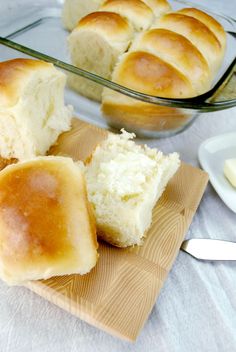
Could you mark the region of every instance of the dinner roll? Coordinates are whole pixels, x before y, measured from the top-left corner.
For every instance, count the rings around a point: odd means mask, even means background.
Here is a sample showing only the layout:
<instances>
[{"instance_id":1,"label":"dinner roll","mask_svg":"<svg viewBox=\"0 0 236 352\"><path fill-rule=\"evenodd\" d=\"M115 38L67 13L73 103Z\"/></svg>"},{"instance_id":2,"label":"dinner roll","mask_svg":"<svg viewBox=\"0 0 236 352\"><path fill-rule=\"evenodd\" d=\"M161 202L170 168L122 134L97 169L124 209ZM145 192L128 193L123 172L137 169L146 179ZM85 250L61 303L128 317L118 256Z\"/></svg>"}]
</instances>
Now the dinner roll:
<instances>
[{"instance_id":1,"label":"dinner roll","mask_svg":"<svg viewBox=\"0 0 236 352\"><path fill-rule=\"evenodd\" d=\"M19 160L25 160L40 155L44 155L52 144L56 141L61 132L69 130L72 113L71 108L64 106L64 88L66 81L66 76L60 71L56 70L52 64L40 61L28 59L15 59L0 63L0 155L2 158L9 159L15 158Z\"/></svg>"},{"instance_id":2,"label":"dinner roll","mask_svg":"<svg viewBox=\"0 0 236 352\"><path fill-rule=\"evenodd\" d=\"M148 52L134 51L123 55L120 61L117 65L113 73L112 80L117 83L134 90L136 90L142 93L164 97L181 98L191 97L198 94L191 82L186 76L173 66L169 64L164 60ZM176 131L193 118L187 113L171 108L143 102L104 87L102 103L102 111L104 116L111 126L118 128L124 127L130 131L143 130L145 135L152 135L152 131L165 131L171 129Z\"/></svg>"},{"instance_id":3,"label":"dinner roll","mask_svg":"<svg viewBox=\"0 0 236 352\"><path fill-rule=\"evenodd\" d=\"M194 18L205 24L214 34L220 42L223 49L225 49L226 43L226 33L224 29L220 23L216 21L213 17L202 11L198 9L194 8L185 8L180 10L177 12Z\"/></svg>"},{"instance_id":4,"label":"dinner roll","mask_svg":"<svg viewBox=\"0 0 236 352\"><path fill-rule=\"evenodd\" d=\"M126 19L115 13L109 12L95 12L83 18L79 23L77 27L73 30L68 39L70 54L73 65L99 75L110 80L112 71L121 53L123 53L127 49L133 34L133 30ZM92 99L100 101L103 88L103 86L73 74L69 74L68 82L71 87L80 93Z\"/></svg>"},{"instance_id":5,"label":"dinner roll","mask_svg":"<svg viewBox=\"0 0 236 352\"><path fill-rule=\"evenodd\" d=\"M187 15L175 12L177 13L173 13L167 14L157 19L153 27L158 28L166 29L172 31L181 35L188 39L201 53L207 61L213 75L215 75L221 63L223 57L224 51L222 47L220 42L210 28L202 22L195 18Z\"/></svg>"},{"instance_id":6,"label":"dinner roll","mask_svg":"<svg viewBox=\"0 0 236 352\"><path fill-rule=\"evenodd\" d=\"M100 8L100 10L105 11L114 12L125 18L132 24L136 31L139 31L147 29L151 26L154 19L154 14L150 7L146 5L144 1L138 0L107 0Z\"/></svg>"},{"instance_id":7,"label":"dinner roll","mask_svg":"<svg viewBox=\"0 0 236 352\"><path fill-rule=\"evenodd\" d=\"M73 274L86 274L95 266L97 259L97 244L94 215L87 199L85 182L79 166L69 158L57 157L40 157L6 167L0 174L0 278L12 285L21 284L29 280L47 279L53 276Z\"/></svg>"},{"instance_id":8,"label":"dinner roll","mask_svg":"<svg viewBox=\"0 0 236 352\"><path fill-rule=\"evenodd\" d=\"M78 23L81 18L97 10L104 0L65 0L64 3L62 14L62 19L64 27L69 30L73 30Z\"/></svg>"},{"instance_id":9,"label":"dinner roll","mask_svg":"<svg viewBox=\"0 0 236 352\"><path fill-rule=\"evenodd\" d=\"M123 131L121 135L109 134L108 138L98 145L85 168L85 176L87 184L88 194L89 199L92 204L94 209L99 236L106 241L119 247L124 247L131 246L136 244L140 245L152 222L152 211L157 201L162 194L168 182L178 169L180 163L178 154L175 153L165 156L159 151L143 146L139 146L132 141L134 135Z\"/></svg>"},{"instance_id":10,"label":"dinner roll","mask_svg":"<svg viewBox=\"0 0 236 352\"><path fill-rule=\"evenodd\" d=\"M181 98L191 97L197 94L190 80L174 67L159 57L147 52L141 51L134 51L123 55L120 60L115 69L112 77L115 82L131 89L144 93L152 95L157 95L162 97Z\"/></svg>"},{"instance_id":11,"label":"dinner roll","mask_svg":"<svg viewBox=\"0 0 236 352\"><path fill-rule=\"evenodd\" d=\"M210 88L212 78L211 76L209 67L207 62L199 50L187 39L181 35L171 31L163 29L153 29L140 34L133 43L129 51L145 51L153 54L174 67L184 75L191 82L198 94L201 94Z\"/></svg>"},{"instance_id":12,"label":"dinner roll","mask_svg":"<svg viewBox=\"0 0 236 352\"><path fill-rule=\"evenodd\" d=\"M174 67L162 59L148 52L134 51L123 55L120 61L117 65L112 76L112 80L119 84L142 93L164 97L181 98L191 97L197 94L190 80ZM166 108L136 100L107 88L103 90L102 111L104 115L112 125L116 127L121 125L130 127L134 121L134 128L141 125L145 126L145 118L147 127L151 121L155 124L151 126L151 130L154 126L163 129L175 128L176 121L180 126L182 121L186 121L180 113L174 115L174 109ZM177 116L177 120L173 117L173 125L169 126L173 115Z\"/></svg>"}]
</instances>

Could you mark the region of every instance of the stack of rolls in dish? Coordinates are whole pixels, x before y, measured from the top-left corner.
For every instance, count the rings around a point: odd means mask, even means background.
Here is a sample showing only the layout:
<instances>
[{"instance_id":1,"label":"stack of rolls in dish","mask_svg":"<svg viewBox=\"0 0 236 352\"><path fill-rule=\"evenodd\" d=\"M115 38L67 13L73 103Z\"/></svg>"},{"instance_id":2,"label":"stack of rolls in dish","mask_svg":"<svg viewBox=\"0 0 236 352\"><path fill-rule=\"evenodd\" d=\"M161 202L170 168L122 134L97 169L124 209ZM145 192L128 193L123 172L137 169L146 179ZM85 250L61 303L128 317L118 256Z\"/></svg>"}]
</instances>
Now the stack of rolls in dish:
<instances>
[{"instance_id":1,"label":"stack of rolls in dish","mask_svg":"<svg viewBox=\"0 0 236 352\"><path fill-rule=\"evenodd\" d=\"M81 19L68 38L71 60L74 65L108 79L111 79L113 70L120 56L127 51L136 34L151 27L155 18L165 12L170 11L170 7L166 0L148 0L144 1L138 0L107 0L101 4L98 11L89 14ZM86 79L73 75L69 75L69 85L78 92L94 100L101 101L103 88L102 86Z\"/></svg>"},{"instance_id":2,"label":"stack of rolls in dish","mask_svg":"<svg viewBox=\"0 0 236 352\"><path fill-rule=\"evenodd\" d=\"M134 135L123 131L119 136L109 133L107 138L96 146L95 150L88 158L86 163L75 162L69 157L47 156L48 149L54 144L61 133L70 129L71 125L72 109L64 104L64 88L66 77L51 64L29 59L16 59L0 63L0 155L2 159L0 175L0 278L11 285L23 284L29 280L47 279L53 276L75 274L83 275L91 271L96 264L98 257L97 235L106 241L121 248L142 243L152 222L152 210L163 192L168 182L176 172L180 163L178 154L175 153L165 156L158 150L135 144Z\"/></svg>"},{"instance_id":3,"label":"stack of rolls in dish","mask_svg":"<svg viewBox=\"0 0 236 352\"><path fill-rule=\"evenodd\" d=\"M224 56L226 45L226 34L222 26L211 16L197 8L186 8L173 12L166 1L116 0L108 0L102 2L96 11L80 19L68 38L71 60L74 65L94 73L135 91L164 98L182 99L195 97L203 94L209 90L219 70ZM109 123L117 127L125 127L134 131L142 127L150 130L155 129L160 130L179 129L189 118L189 114L178 109L148 103L135 99L74 75L70 77L70 85L81 94L101 102L101 107L103 114ZM82 1L77 0L77 9ZM66 2L65 7L70 5Z\"/></svg>"}]
</instances>

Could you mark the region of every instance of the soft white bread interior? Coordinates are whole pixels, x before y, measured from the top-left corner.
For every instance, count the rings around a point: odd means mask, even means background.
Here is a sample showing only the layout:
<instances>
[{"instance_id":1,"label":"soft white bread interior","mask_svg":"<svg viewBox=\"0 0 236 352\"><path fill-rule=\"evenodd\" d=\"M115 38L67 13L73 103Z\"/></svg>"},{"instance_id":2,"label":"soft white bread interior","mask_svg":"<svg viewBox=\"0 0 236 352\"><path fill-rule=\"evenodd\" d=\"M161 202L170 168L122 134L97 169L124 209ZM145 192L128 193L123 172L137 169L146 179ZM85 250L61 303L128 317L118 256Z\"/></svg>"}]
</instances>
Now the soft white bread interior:
<instances>
[{"instance_id":1,"label":"soft white bread interior","mask_svg":"<svg viewBox=\"0 0 236 352\"><path fill-rule=\"evenodd\" d=\"M113 68L119 57L128 47L133 36L133 30L126 19L115 13L109 12L96 12L86 16L81 20L76 28L72 32L68 38L69 49L72 63L76 66L99 75L110 80ZM68 83L73 89L86 96L92 99L100 101L102 93L103 86L73 74L68 74Z\"/></svg>"},{"instance_id":2,"label":"soft white bread interior","mask_svg":"<svg viewBox=\"0 0 236 352\"><path fill-rule=\"evenodd\" d=\"M169 180L175 173L180 165L179 156L175 153L165 156L160 152L155 149L151 149L146 146L139 146L132 141L134 135L123 131L121 135L110 134L107 139L98 145L85 168L85 175L89 199L93 206L97 224L99 236L106 241L114 245L121 247L125 247L137 244L141 244L144 237L151 224L152 218L152 211L157 201L162 194Z\"/></svg>"},{"instance_id":3,"label":"soft white bread interior","mask_svg":"<svg viewBox=\"0 0 236 352\"><path fill-rule=\"evenodd\" d=\"M15 59L0 63L0 157L7 159L15 158L19 160L25 160L40 155L44 155L50 147L57 139L61 132L69 130L72 113L72 109L64 105L64 89L66 81L66 76L61 72L55 69L53 65L45 62L28 59Z\"/></svg>"},{"instance_id":4,"label":"soft white bread interior","mask_svg":"<svg viewBox=\"0 0 236 352\"><path fill-rule=\"evenodd\" d=\"M78 23L81 18L97 10L104 0L65 0L64 3L62 14L62 19L64 27L69 30L73 30Z\"/></svg>"},{"instance_id":5,"label":"soft white bread interior","mask_svg":"<svg viewBox=\"0 0 236 352\"><path fill-rule=\"evenodd\" d=\"M57 157L39 157L34 159L6 167L0 174L0 278L10 284L21 284L29 280L47 279L53 276L72 274L86 274L95 266L97 259L97 245L95 223L92 209L87 199L85 182L79 166L69 158Z\"/></svg>"}]
</instances>

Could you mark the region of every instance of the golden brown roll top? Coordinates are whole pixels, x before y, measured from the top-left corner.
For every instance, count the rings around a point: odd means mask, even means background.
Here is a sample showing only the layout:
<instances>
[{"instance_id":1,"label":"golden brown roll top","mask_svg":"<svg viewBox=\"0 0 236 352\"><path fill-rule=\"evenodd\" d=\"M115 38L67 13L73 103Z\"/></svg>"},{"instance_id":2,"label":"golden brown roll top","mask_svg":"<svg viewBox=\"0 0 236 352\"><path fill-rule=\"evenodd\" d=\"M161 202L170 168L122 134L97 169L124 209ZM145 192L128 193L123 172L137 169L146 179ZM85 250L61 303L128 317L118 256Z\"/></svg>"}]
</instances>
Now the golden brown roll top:
<instances>
[{"instance_id":1,"label":"golden brown roll top","mask_svg":"<svg viewBox=\"0 0 236 352\"><path fill-rule=\"evenodd\" d=\"M210 75L209 66L201 53L188 39L174 32L163 29L152 29L138 36L131 46L130 51L143 51L151 53L174 67L185 76L192 84L198 94L208 90L211 83L209 79Z\"/></svg>"},{"instance_id":2,"label":"golden brown roll top","mask_svg":"<svg viewBox=\"0 0 236 352\"><path fill-rule=\"evenodd\" d=\"M113 74L113 80L117 83L132 89L143 93L165 97L181 98L195 95L196 93L190 81L179 71L155 55L145 52L138 51L125 54L117 66ZM140 129L145 130L161 130L176 129L186 122L187 116L170 108L162 107L133 99L109 89L105 88L103 92L103 100L102 109L103 113L111 125L120 128L125 126L129 131L135 131Z\"/></svg>"},{"instance_id":3,"label":"golden brown roll top","mask_svg":"<svg viewBox=\"0 0 236 352\"><path fill-rule=\"evenodd\" d=\"M148 28L147 25L153 17L150 11L150 8L154 16L158 17L159 16L170 11L171 9L170 5L168 4L167 0L148 0L132 1L128 0L120 1L92 0L65 0L63 8L62 17L63 24L66 29L73 30L81 19L85 16L100 9L102 11L109 11L118 13L128 18L138 29L144 25L143 29L144 28ZM101 7L105 2L106 4L104 8Z\"/></svg>"},{"instance_id":4,"label":"golden brown roll top","mask_svg":"<svg viewBox=\"0 0 236 352\"><path fill-rule=\"evenodd\" d=\"M107 11L114 12L127 19L133 26L135 30L139 31L147 29L151 26L154 18L153 12L150 7L146 5L144 1L138 0L107 0L100 8L101 11Z\"/></svg>"},{"instance_id":5,"label":"golden brown roll top","mask_svg":"<svg viewBox=\"0 0 236 352\"><path fill-rule=\"evenodd\" d=\"M0 63L0 109L10 107L16 104L20 98L24 89L33 77L41 74L45 76L49 73L57 74L58 72L52 64L37 60L25 59L15 59L1 62Z\"/></svg>"},{"instance_id":6,"label":"golden brown roll top","mask_svg":"<svg viewBox=\"0 0 236 352\"><path fill-rule=\"evenodd\" d=\"M138 51L136 52L131 52L124 55L113 73L113 80L118 83L124 86L147 94L173 98L181 98L194 95L195 91L191 83L184 75L162 59L152 54L145 52Z\"/></svg>"},{"instance_id":7,"label":"golden brown roll top","mask_svg":"<svg viewBox=\"0 0 236 352\"><path fill-rule=\"evenodd\" d=\"M132 24L136 31L146 30L146 29L150 28L155 18L160 16L166 13L171 11L171 8L169 4L166 0L107 0L101 5L100 10L105 11L109 11L117 13L123 17L127 18L130 23Z\"/></svg>"},{"instance_id":8,"label":"golden brown roll top","mask_svg":"<svg viewBox=\"0 0 236 352\"><path fill-rule=\"evenodd\" d=\"M194 8L185 8L177 12L194 18L198 20L207 26L214 34L220 42L223 49L225 49L226 41L226 33L224 29L220 23L216 21L213 17L202 11L198 9Z\"/></svg>"},{"instance_id":9,"label":"golden brown roll top","mask_svg":"<svg viewBox=\"0 0 236 352\"><path fill-rule=\"evenodd\" d=\"M156 18L162 15L171 11L171 7L167 0L143 0L143 2L151 8Z\"/></svg>"},{"instance_id":10,"label":"golden brown roll top","mask_svg":"<svg viewBox=\"0 0 236 352\"><path fill-rule=\"evenodd\" d=\"M123 55L120 61L117 65L112 76L113 81L124 86L139 92L151 95L156 95L161 97L182 98L194 96L196 92L191 82L187 77L174 67L159 57L147 52L135 51ZM189 117L173 109L142 102L104 87L102 103L102 112L112 126L120 128L124 127L131 131L138 131L139 129L152 131L153 130L161 130L176 129L186 122Z\"/></svg>"},{"instance_id":11,"label":"golden brown roll top","mask_svg":"<svg viewBox=\"0 0 236 352\"><path fill-rule=\"evenodd\" d=\"M81 19L81 20L76 27L69 37L69 41L73 39L70 39L79 32L86 31L91 31L91 33L98 34L112 46L117 47L122 46L121 51L126 50L133 35L133 31L127 20L116 13L104 11L96 12L92 13Z\"/></svg>"},{"instance_id":12,"label":"golden brown roll top","mask_svg":"<svg viewBox=\"0 0 236 352\"><path fill-rule=\"evenodd\" d=\"M9 166L0 172L0 278L11 284L20 284L28 280L45 279L53 276L77 273L84 274L91 270L97 260L97 246L95 223L94 217L87 196L84 178L79 168L70 158L54 157L42 157L33 160Z\"/></svg>"},{"instance_id":13,"label":"golden brown roll top","mask_svg":"<svg viewBox=\"0 0 236 352\"><path fill-rule=\"evenodd\" d=\"M172 31L181 35L188 39L201 53L207 61L209 66L212 73L215 74L219 67L221 63L224 51L219 41L215 35L204 23L193 17L181 14L182 13L171 13L165 15L160 18L155 22L154 27L157 28L166 29Z\"/></svg>"}]
</instances>

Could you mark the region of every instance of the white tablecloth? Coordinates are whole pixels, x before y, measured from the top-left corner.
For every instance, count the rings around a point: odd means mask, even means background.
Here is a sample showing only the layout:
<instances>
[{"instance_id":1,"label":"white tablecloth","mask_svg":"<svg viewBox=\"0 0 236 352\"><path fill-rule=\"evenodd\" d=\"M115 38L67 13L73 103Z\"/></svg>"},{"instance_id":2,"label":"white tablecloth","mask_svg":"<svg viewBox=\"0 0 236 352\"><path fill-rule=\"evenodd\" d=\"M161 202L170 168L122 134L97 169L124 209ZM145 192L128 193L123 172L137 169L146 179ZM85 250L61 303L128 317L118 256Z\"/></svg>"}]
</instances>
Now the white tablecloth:
<instances>
[{"instance_id":1,"label":"white tablecloth","mask_svg":"<svg viewBox=\"0 0 236 352\"><path fill-rule=\"evenodd\" d=\"M180 252L164 286L149 319L136 343L132 344L121 341L83 322L44 300L25 288L15 287L8 287L0 281L0 352L94 352L127 351L188 352L231 352L236 351L236 263L221 263L199 262L184 253ZM186 132L171 138L148 142L152 146L157 146L165 152L176 151L180 153L182 160L194 165L198 165L197 153L200 143L211 136L236 130L236 108L226 111L202 115ZM236 241L236 215L225 206L212 187L209 185L188 233L187 238L196 237L215 238ZM202 1L215 9L236 16L236 1L215 1ZM6 7L11 8L19 5L22 0L8 1L0 0L0 19L2 10Z\"/></svg>"}]
</instances>

